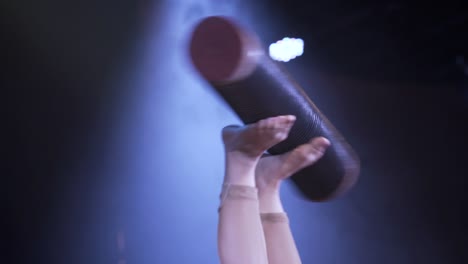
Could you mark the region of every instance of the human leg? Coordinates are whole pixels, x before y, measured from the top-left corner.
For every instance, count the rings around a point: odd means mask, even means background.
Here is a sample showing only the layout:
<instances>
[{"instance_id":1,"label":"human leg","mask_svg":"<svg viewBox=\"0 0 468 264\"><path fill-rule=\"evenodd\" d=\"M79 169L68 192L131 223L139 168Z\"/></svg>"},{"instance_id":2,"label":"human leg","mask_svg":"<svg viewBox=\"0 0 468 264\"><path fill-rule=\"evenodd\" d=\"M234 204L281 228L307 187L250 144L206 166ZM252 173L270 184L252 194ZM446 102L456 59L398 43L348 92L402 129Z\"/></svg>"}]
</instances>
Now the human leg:
<instances>
[{"instance_id":1,"label":"human leg","mask_svg":"<svg viewBox=\"0 0 468 264\"><path fill-rule=\"evenodd\" d=\"M323 138L317 138L312 140L308 143L300 146L290 152L276 156L268 156L261 159L258 164L256 170L256 185L258 189L260 215L265 237L269 264L300 264L301 260L290 229L288 217L284 210L280 197L280 186L282 181L299 170L303 168L311 165L323 156L324 152L329 145L329 141Z\"/></svg>"},{"instance_id":2,"label":"human leg","mask_svg":"<svg viewBox=\"0 0 468 264\"><path fill-rule=\"evenodd\" d=\"M291 116L282 116L262 120L254 124L243 127L226 127L223 131L223 139L226 155L226 169L219 213L218 238L218 247L220 259L222 264L268 264L265 241L260 216L257 190L255 180L255 169L260 158L264 151L286 138L295 118Z\"/></svg>"}]
</instances>

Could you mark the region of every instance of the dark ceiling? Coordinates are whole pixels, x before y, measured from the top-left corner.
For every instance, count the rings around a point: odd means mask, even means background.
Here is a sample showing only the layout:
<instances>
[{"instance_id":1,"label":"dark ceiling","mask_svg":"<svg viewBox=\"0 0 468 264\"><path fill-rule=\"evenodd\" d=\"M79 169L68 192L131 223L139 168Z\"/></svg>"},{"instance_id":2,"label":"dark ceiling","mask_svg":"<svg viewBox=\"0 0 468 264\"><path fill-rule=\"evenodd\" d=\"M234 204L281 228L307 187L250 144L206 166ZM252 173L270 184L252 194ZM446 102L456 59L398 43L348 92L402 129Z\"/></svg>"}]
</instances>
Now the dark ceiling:
<instances>
[{"instance_id":1,"label":"dark ceiling","mask_svg":"<svg viewBox=\"0 0 468 264\"><path fill-rule=\"evenodd\" d=\"M465 77L463 68L468 66L468 8L463 1L447 1L429 2L394 0L372 1L348 1L344 0L312 1L277 0L273 6L277 17L282 21L287 21L288 31L305 39L311 59L331 71L366 79L419 82L461 82Z\"/></svg>"}]
</instances>

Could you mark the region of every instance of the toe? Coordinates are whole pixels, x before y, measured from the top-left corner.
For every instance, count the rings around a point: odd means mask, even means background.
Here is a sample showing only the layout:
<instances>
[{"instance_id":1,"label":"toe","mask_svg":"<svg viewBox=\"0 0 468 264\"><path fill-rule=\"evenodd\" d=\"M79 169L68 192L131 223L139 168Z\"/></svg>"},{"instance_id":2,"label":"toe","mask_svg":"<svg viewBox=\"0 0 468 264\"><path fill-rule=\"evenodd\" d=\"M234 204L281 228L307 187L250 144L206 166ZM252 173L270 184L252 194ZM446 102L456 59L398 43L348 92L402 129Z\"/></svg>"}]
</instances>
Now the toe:
<instances>
[{"instance_id":1,"label":"toe","mask_svg":"<svg viewBox=\"0 0 468 264\"><path fill-rule=\"evenodd\" d=\"M310 140L308 144L312 145L311 146L319 151L324 152L331 144L329 140L323 137L317 137Z\"/></svg>"},{"instance_id":2,"label":"toe","mask_svg":"<svg viewBox=\"0 0 468 264\"><path fill-rule=\"evenodd\" d=\"M313 139L308 143L304 145L305 146L299 150L301 150L300 154L302 158L307 164L307 166L312 164L313 163L314 163L323 156L330 143L326 138L322 137L318 137Z\"/></svg>"},{"instance_id":3,"label":"toe","mask_svg":"<svg viewBox=\"0 0 468 264\"><path fill-rule=\"evenodd\" d=\"M308 143L301 145L290 152L286 154L286 170L289 175L293 174L300 170L304 168L312 165L318 161L324 154L330 143L326 138L320 137L313 139Z\"/></svg>"},{"instance_id":4,"label":"toe","mask_svg":"<svg viewBox=\"0 0 468 264\"><path fill-rule=\"evenodd\" d=\"M296 116L292 115L285 115L284 118L287 123L294 123L296 120Z\"/></svg>"},{"instance_id":5,"label":"toe","mask_svg":"<svg viewBox=\"0 0 468 264\"><path fill-rule=\"evenodd\" d=\"M285 125L289 125L293 124L296 119L296 117L292 115L284 115L280 116L272 117L258 121L258 125L261 127L268 128L281 128L285 126Z\"/></svg>"}]
</instances>

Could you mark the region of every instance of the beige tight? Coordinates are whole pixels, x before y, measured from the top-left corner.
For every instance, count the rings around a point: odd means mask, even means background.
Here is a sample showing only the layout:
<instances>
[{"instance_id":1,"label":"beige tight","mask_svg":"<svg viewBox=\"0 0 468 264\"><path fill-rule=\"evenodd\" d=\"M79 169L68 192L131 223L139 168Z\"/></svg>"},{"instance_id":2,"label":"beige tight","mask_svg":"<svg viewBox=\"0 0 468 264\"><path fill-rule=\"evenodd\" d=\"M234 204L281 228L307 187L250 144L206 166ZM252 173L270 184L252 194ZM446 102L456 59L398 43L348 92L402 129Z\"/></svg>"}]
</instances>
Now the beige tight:
<instances>
[{"instance_id":1,"label":"beige tight","mask_svg":"<svg viewBox=\"0 0 468 264\"><path fill-rule=\"evenodd\" d=\"M270 212L260 213L257 189L253 186L237 185L228 185L223 186L221 197L221 203L219 213L218 238L218 247L221 264L300 264L301 262L289 225L288 218L285 212Z\"/></svg>"},{"instance_id":2,"label":"beige tight","mask_svg":"<svg viewBox=\"0 0 468 264\"><path fill-rule=\"evenodd\" d=\"M223 138L226 154L226 166L223 189L221 193L221 203L219 213L218 236L218 247L221 264L300 264L301 262L289 225L288 219L282 205L279 193L281 182L300 169L311 165L321 157L330 142L324 138L317 138L297 147L292 151L279 155L263 155L265 151L286 138L295 120L295 116L277 116L279 117L268 118L243 127L229 126L223 129Z\"/></svg>"}]
</instances>

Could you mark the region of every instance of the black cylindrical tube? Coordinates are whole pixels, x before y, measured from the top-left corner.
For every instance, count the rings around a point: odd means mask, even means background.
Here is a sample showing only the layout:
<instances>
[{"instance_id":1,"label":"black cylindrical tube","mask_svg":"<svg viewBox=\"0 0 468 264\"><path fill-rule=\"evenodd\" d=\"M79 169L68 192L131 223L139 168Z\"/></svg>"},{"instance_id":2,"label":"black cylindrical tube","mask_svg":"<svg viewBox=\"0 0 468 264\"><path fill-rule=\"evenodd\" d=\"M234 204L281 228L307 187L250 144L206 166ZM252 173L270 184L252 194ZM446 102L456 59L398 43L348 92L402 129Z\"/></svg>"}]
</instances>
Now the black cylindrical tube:
<instances>
[{"instance_id":1,"label":"black cylindrical tube","mask_svg":"<svg viewBox=\"0 0 468 264\"><path fill-rule=\"evenodd\" d=\"M358 156L344 138L324 115L319 110L303 90L291 77L288 73L266 55L257 37L252 33L241 27L231 19L223 17L208 17L200 22L195 28L190 42L190 53L193 64L201 74L215 89L233 109L244 123L249 124L265 118L281 115L295 115L297 119L287 139L268 150L272 154L280 154L291 150L315 137L322 136L328 139L331 143L324 156L315 164L303 169L292 176L292 180L303 194L309 199L316 201L324 201L341 195L350 189L356 181L359 174L360 164Z\"/></svg>"}]
</instances>

